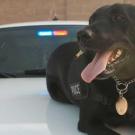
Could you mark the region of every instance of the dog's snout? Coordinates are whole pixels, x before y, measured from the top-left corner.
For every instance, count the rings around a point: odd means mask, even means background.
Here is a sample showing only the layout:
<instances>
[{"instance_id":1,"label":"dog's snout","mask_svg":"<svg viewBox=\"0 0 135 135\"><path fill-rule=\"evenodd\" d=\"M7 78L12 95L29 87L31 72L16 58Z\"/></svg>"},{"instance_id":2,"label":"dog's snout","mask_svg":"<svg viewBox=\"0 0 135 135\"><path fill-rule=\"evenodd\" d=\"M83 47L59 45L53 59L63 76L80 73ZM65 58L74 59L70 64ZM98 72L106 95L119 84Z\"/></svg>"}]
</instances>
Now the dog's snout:
<instances>
[{"instance_id":1,"label":"dog's snout","mask_svg":"<svg viewBox=\"0 0 135 135\"><path fill-rule=\"evenodd\" d=\"M79 31L77 35L78 41L85 41L91 38L92 36L92 32L87 30L81 30L83 31Z\"/></svg>"}]
</instances>

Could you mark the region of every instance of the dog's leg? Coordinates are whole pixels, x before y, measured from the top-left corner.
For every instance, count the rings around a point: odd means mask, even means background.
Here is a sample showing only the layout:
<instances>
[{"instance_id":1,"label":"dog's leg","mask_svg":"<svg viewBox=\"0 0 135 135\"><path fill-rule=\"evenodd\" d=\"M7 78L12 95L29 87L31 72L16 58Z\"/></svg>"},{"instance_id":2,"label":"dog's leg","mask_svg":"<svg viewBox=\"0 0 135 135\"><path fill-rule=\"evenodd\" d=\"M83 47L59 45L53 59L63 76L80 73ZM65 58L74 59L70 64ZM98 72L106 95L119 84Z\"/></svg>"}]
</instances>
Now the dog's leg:
<instances>
[{"instance_id":1,"label":"dog's leg","mask_svg":"<svg viewBox=\"0 0 135 135\"><path fill-rule=\"evenodd\" d=\"M78 125L78 129L83 132L87 132L90 135L121 135L119 134L105 126L104 122L103 122L106 116L105 111L105 109L103 105L102 104L95 101L89 100L91 99L86 99L85 101L81 101L84 103L81 104L80 111L80 119Z\"/></svg>"}]
</instances>

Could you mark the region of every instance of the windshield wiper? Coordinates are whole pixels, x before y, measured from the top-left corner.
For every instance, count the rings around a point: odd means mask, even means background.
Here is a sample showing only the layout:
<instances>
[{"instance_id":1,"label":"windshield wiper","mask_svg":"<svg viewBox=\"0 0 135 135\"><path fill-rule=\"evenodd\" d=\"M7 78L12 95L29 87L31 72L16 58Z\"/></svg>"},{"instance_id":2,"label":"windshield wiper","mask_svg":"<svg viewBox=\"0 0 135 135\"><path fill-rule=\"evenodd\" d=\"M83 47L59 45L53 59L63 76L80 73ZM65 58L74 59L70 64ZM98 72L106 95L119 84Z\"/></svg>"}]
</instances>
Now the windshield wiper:
<instances>
[{"instance_id":1,"label":"windshield wiper","mask_svg":"<svg viewBox=\"0 0 135 135\"><path fill-rule=\"evenodd\" d=\"M21 72L17 72L11 73L13 72L9 73L11 72L0 72L0 78L13 78L28 77L45 77L46 73L46 70L44 69L34 69L30 70L26 70Z\"/></svg>"},{"instance_id":2,"label":"windshield wiper","mask_svg":"<svg viewBox=\"0 0 135 135\"><path fill-rule=\"evenodd\" d=\"M33 69L31 70L25 70L24 73L26 75L39 76L45 76L46 74L46 70L44 69Z\"/></svg>"},{"instance_id":3,"label":"windshield wiper","mask_svg":"<svg viewBox=\"0 0 135 135\"><path fill-rule=\"evenodd\" d=\"M17 77L17 75L13 73L10 73L0 72L0 78L13 78Z\"/></svg>"}]
</instances>

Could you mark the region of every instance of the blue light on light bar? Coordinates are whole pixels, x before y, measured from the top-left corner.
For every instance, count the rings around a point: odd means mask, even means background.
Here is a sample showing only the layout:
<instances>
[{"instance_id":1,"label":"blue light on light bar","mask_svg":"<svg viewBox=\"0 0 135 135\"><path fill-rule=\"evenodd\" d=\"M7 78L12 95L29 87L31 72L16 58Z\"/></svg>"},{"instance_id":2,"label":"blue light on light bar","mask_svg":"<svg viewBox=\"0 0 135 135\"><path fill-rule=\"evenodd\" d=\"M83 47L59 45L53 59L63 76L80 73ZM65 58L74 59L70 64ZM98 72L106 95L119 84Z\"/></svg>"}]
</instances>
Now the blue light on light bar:
<instances>
[{"instance_id":1,"label":"blue light on light bar","mask_svg":"<svg viewBox=\"0 0 135 135\"><path fill-rule=\"evenodd\" d=\"M39 36L52 36L53 35L53 31L49 30L45 30L47 31L38 31L37 34Z\"/></svg>"}]
</instances>

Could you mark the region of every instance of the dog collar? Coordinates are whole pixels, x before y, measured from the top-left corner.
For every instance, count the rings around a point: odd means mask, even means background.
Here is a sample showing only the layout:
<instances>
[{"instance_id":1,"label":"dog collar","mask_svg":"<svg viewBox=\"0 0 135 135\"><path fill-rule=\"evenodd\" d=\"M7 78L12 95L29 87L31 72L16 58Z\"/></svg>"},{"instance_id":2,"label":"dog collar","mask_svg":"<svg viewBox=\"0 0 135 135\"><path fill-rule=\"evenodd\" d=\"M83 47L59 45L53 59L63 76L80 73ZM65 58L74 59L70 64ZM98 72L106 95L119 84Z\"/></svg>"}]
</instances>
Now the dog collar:
<instances>
[{"instance_id":1,"label":"dog collar","mask_svg":"<svg viewBox=\"0 0 135 135\"><path fill-rule=\"evenodd\" d=\"M117 76L113 76L114 81L115 79L116 84L116 88L118 93L120 97L123 97L124 94L128 92L128 86L133 83L135 82L135 78L131 80L127 81L124 82L117 78Z\"/></svg>"},{"instance_id":2,"label":"dog collar","mask_svg":"<svg viewBox=\"0 0 135 135\"><path fill-rule=\"evenodd\" d=\"M119 95L118 101L117 99L115 106L116 110L116 112L120 115L125 115L128 109L128 102L126 98L125 99L124 94L128 92L128 86L133 83L135 82L135 79L133 79L129 81L123 82L120 80L115 76L112 78L115 80L116 84L116 88Z\"/></svg>"}]
</instances>

